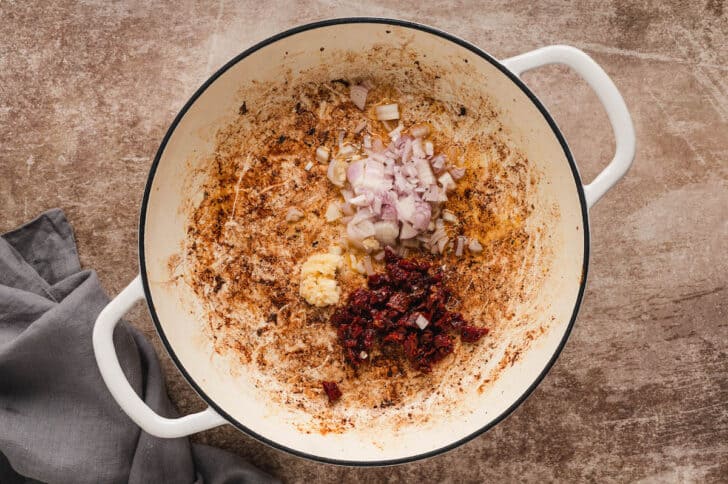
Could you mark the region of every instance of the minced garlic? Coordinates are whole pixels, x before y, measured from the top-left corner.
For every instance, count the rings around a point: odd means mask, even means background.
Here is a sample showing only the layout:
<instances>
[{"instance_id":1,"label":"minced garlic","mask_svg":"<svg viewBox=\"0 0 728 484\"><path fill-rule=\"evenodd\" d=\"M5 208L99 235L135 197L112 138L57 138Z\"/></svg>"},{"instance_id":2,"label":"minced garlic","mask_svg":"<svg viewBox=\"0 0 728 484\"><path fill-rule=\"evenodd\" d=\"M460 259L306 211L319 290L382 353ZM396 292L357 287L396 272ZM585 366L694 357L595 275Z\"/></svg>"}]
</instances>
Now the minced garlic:
<instances>
[{"instance_id":1,"label":"minced garlic","mask_svg":"<svg viewBox=\"0 0 728 484\"><path fill-rule=\"evenodd\" d=\"M299 291L300 295L310 304L319 307L324 307L338 303L341 291L335 279L336 271L341 268L343 261L342 256L332 253L323 253L310 256L301 267L301 279Z\"/></svg>"},{"instance_id":2,"label":"minced garlic","mask_svg":"<svg viewBox=\"0 0 728 484\"><path fill-rule=\"evenodd\" d=\"M342 217L342 213L338 203L333 201L329 203L329 204L325 213L325 218L327 222L332 222L337 220Z\"/></svg>"},{"instance_id":3,"label":"minced garlic","mask_svg":"<svg viewBox=\"0 0 728 484\"><path fill-rule=\"evenodd\" d=\"M368 237L368 238L363 239L362 244L365 250L370 253L379 250L381 246L379 242L376 238L372 237Z\"/></svg>"}]
</instances>

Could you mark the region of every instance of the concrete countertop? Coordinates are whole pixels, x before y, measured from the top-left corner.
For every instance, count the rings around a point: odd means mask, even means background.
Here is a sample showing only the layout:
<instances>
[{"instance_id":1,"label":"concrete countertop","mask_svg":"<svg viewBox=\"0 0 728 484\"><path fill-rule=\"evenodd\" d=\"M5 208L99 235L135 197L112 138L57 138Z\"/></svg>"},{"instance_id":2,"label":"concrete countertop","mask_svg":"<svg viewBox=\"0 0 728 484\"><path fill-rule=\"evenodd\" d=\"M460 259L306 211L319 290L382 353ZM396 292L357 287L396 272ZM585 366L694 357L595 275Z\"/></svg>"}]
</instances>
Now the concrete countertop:
<instances>
[{"instance_id":1,"label":"concrete countertop","mask_svg":"<svg viewBox=\"0 0 728 484\"><path fill-rule=\"evenodd\" d=\"M276 451L228 427L196 435L197 440L229 449L288 481L500 481L543 480L616 481L719 481L728 479L728 8L722 0L687 2L514 2L272 2L222 0L148 5L145 1L108 2L0 3L0 222L0 230L9 229L52 207L63 207L75 229L83 265L96 269L110 295L118 292L137 272L137 216L149 166L163 134L181 106L215 69L251 44L292 26L324 18L361 15L397 17L429 24L469 40L500 58L549 44L566 43L586 50L605 68L623 94L635 120L639 148L629 175L591 211L592 251L589 285L575 329L557 364L532 396L498 427L450 453L421 462L387 469L352 469L319 465ZM526 75L526 81L546 104L563 130L586 180L598 173L613 152L613 139L604 113L594 94L566 68L550 67ZM166 371L170 394L182 413L201 408L202 403L165 356L145 309L140 306L127 317L155 343Z\"/></svg>"}]
</instances>

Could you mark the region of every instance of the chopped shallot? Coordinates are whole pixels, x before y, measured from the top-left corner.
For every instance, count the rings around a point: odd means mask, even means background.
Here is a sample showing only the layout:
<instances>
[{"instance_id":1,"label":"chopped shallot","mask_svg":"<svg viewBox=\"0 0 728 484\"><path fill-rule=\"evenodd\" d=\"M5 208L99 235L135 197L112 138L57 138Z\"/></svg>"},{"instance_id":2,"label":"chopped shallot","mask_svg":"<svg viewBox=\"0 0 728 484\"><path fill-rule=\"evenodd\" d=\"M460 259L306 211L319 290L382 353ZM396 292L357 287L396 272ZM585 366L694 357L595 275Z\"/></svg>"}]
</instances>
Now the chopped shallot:
<instances>
[{"instance_id":1,"label":"chopped shallot","mask_svg":"<svg viewBox=\"0 0 728 484\"><path fill-rule=\"evenodd\" d=\"M366 271L367 275L370 275L374 273L374 269L372 264L371 257L367 255L363 259L363 264Z\"/></svg>"},{"instance_id":2,"label":"chopped shallot","mask_svg":"<svg viewBox=\"0 0 728 484\"><path fill-rule=\"evenodd\" d=\"M417 158L425 158L426 155L424 151L421 139L417 138L416 138L412 144L412 146L413 156Z\"/></svg>"},{"instance_id":3,"label":"chopped shallot","mask_svg":"<svg viewBox=\"0 0 728 484\"><path fill-rule=\"evenodd\" d=\"M353 219L347 225L347 236L350 242L361 245L363 240L374 235L375 234L374 227L371 221L365 220L355 224Z\"/></svg>"},{"instance_id":4,"label":"chopped shallot","mask_svg":"<svg viewBox=\"0 0 728 484\"><path fill-rule=\"evenodd\" d=\"M469 243L468 248L471 252L475 253L479 253L482 252L483 248L479 241L477 239L473 238L472 238Z\"/></svg>"},{"instance_id":5,"label":"chopped shallot","mask_svg":"<svg viewBox=\"0 0 728 484\"><path fill-rule=\"evenodd\" d=\"M357 206L365 206L369 205L369 201L368 201L366 196L364 195L360 195L355 197L350 200L350 204Z\"/></svg>"},{"instance_id":6,"label":"chopped shallot","mask_svg":"<svg viewBox=\"0 0 728 484\"><path fill-rule=\"evenodd\" d=\"M289 223L298 221L303 217L304 213L300 210L294 207L292 207L288 209L288 210L285 217L286 222L290 222Z\"/></svg>"},{"instance_id":7,"label":"chopped shallot","mask_svg":"<svg viewBox=\"0 0 728 484\"><path fill-rule=\"evenodd\" d=\"M400 135L403 129L403 128L402 124L399 124L396 128L392 130L388 133L390 138L392 141L396 141L400 139Z\"/></svg>"},{"instance_id":8,"label":"chopped shallot","mask_svg":"<svg viewBox=\"0 0 728 484\"><path fill-rule=\"evenodd\" d=\"M451 212L443 209L442 204L448 200L447 193L456 187L456 179L464 176L462 169L449 166L444 155L435 155L433 142L422 140L431 133L428 124L415 125L406 131L402 123L392 126L400 116L398 104L376 106L377 116L389 130L390 141L385 145L381 139L362 132L367 122L361 121L354 131L362 134L363 146L350 142L344 143L344 131L340 132L338 153L329 163L327 178L342 191L343 202L330 204L326 212L326 221L338 220L346 226L346 236L344 242L363 250L380 260L382 247L388 246L401 253L408 249L426 248L434 253L444 253L450 242L443 222L457 223L459 219ZM360 272L367 270L366 261L352 261L352 267ZM452 244L455 251L459 242L461 254L468 241L463 238Z\"/></svg>"},{"instance_id":9,"label":"chopped shallot","mask_svg":"<svg viewBox=\"0 0 728 484\"><path fill-rule=\"evenodd\" d=\"M350 89L350 98L355 105L361 110L364 110L369 89L361 85L353 85Z\"/></svg>"},{"instance_id":10,"label":"chopped shallot","mask_svg":"<svg viewBox=\"0 0 728 484\"><path fill-rule=\"evenodd\" d=\"M466 237L462 236L458 236L457 239L455 254L457 257L461 257L463 254L463 249L466 241Z\"/></svg>"},{"instance_id":11,"label":"chopped shallot","mask_svg":"<svg viewBox=\"0 0 728 484\"><path fill-rule=\"evenodd\" d=\"M429 186L435 184L435 178L430 165L428 161L423 159L416 159L414 162L416 170L419 178L423 183L424 185Z\"/></svg>"},{"instance_id":12,"label":"chopped shallot","mask_svg":"<svg viewBox=\"0 0 728 484\"><path fill-rule=\"evenodd\" d=\"M309 161L304 168L306 172L307 171L310 171L313 166L313 162Z\"/></svg>"},{"instance_id":13,"label":"chopped shallot","mask_svg":"<svg viewBox=\"0 0 728 484\"><path fill-rule=\"evenodd\" d=\"M420 329L421 330L423 330L428 326L429 322L422 314L418 314L415 323Z\"/></svg>"},{"instance_id":14,"label":"chopped shallot","mask_svg":"<svg viewBox=\"0 0 728 484\"><path fill-rule=\"evenodd\" d=\"M434 144L430 141L426 141L424 144L424 148L425 152L428 157L434 155Z\"/></svg>"},{"instance_id":15,"label":"chopped shallot","mask_svg":"<svg viewBox=\"0 0 728 484\"><path fill-rule=\"evenodd\" d=\"M420 246L420 242L419 240L415 238L416 239L410 239L402 240L400 244L404 247L416 249Z\"/></svg>"},{"instance_id":16,"label":"chopped shallot","mask_svg":"<svg viewBox=\"0 0 728 484\"><path fill-rule=\"evenodd\" d=\"M352 268L355 271L361 274L365 274L366 270L363 263L362 262L357 260L352 254L350 257Z\"/></svg>"},{"instance_id":17,"label":"chopped shallot","mask_svg":"<svg viewBox=\"0 0 728 484\"><path fill-rule=\"evenodd\" d=\"M443 210L442 217L443 220L447 222L453 223L457 223L458 219L456 215L452 212L448 210Z\"/></svg>"},{"instance_id":18,"label":"chopped shallot","mask_svg":"<svg viewBox=\"0 0 728 484\"><path fill-rule=\"evenodd\" d=\"M348 203L343 203L340 208L341 208L342 213L346 215L349 219L353 218L354 212L355 214L353 207ZM342 221L344 221L343 218Z\"/></svg>"},{"instance_id":19,"label":"chopped shallot","mask_svg":"<svg viewBox=\"0 0 728 484\"><path fill-rule=\"evenodd\" d=\"M321 146L316 149L315 156L317 161L321 163L325 163L328 161L329 157L329 151L326 147Z\"/></svg>"},{"instance_id":20,"label":"chopped shallot","mask_svg":"<svg viewBox=\"0 0 728 484\"><path fill-rule=\"evenodd\" d=\"M437 244L437 248L440 254L444 253L445 248L449 242L449 238L447 237L443 237L443 238L439 240Z\"/></svg>"},{"instance_id":21,"label":"chopped shallot","mask_svg":"<svg viewBox=\"0 0 728 484\"><path fill-rule=\"evenodd\" d=\"M399 227L397 222L391 221L387 221L383 220L375 223L374 225L375 233L374 235L376 239L383 243L387 245L394 245L399 234Z\"/></svg>"},{"instance_id":22,"label":"chopped shallot","mask_svg":"<svg viewBox=\"0 0 728 484\"><path fill-rule=\"evenodd\" d=\"M367 124L367 120L363 120L355 127L354 131L357 135L359 133L366 128Z\"/></svg>"},{"instance_id":23,"label":"chopped shallot","mask_svg":"<svg viewBox=\"0 0 728 484\"><path fill-rule=\"evenodd\" d=\"M432 234L430 237L430 241L433 245L438 243L441 239L446 238L446 233L444 229L445 228L436 228L436 229Z\"/></svg>"},{"instance_id":24,"label":"chopped shallot","mask_svg":"<svg viewBox=\"0 0 728 484\"><path fill-rule=\"evenodd\" d=\"M399 235L401 240L404 240L414 238L419 232L415 229L414 229L412 225L405 221L403 221L401 230Z\"/></svg>"},{"instance_id":25,"label":"chopped shallot","mask_svg":"<svg viewBox=\"0 0 728 484\"><path fill-rule=\"evenodd\" d=\"M432 202L442 202L447 201L447 196L444 189L439 188L437 185L431 185L426 191L423 197L425 201Z\"/></svg>"},{"instance_id":26,"label":"chopped shallot","mask_svg":"<svg viewBox=\"0 0 728 484\"><path fill-rule=\"evenodd\" d=\"M438 155L431 159L431 164L434 170L437 172L441 171L443 169L445 162L445 157L442 155Z\"/></svg>"},{"instance_id":27,"label":"chopped shallot","mask_svg":"<svg viewBox=\"0 0 728 484\"><path fill-rule=\"evenodd\" d=\"M375 110L377 119L383 121L395 120L399 119L399 110L397 104L387 104L383 105L377 106Z\"/></svg>"},{"instance_id":28,"label":"chopped shallot","mask_svg":"<svg viewBox=\"0 0 728 484\"><path fill-rule=\"evenodd\" d=\"M449 191L455 188L456 184L454 180L450 174L446 172L438 178L438 180L442 186L445 190L445 191Z\"/></svg>"},{"instance_id":29,"label":"chopped shallot","mask_svg":"<svg viewBox=\"0 0 728 484\"><path fill-rule=\"evenodd\" d=\"M454 180L458 180L460 179L464 176L465 172L465 168L455 167L449 169L449 171L451 175Z\"/></svg>"},{"instance_id":30,"label":"chopped shallot","mask_svg":"<svg viewBox=\"0 0 728 484\"><path fill-rule=\"evenodd\" d=\"M343 157L345 158L350 156L354 154L356 150L355 149L352 145L348 144L345 144L340 147L338 154L338 157Z\"/></svg>"},{"instance_id":31,"label":"chopped shallot","mask_svg":"<svg viewBox=\"0 0 728 484\"><path fill-rule=\"evenodd\" d=\"M424 124L420 124L413 126L410 130L410 134L416 138L420 138L424 137L428 135L430 130L428 125Z\"/></svg>"},{"instance_id":32,"label":"chopped shallot","mask_svg":"<svg viewBox=\"0 0 728 484\"><path fill-rule=\"evenodd\" d=\"M345 161L335 159L330 162L327 172L327 176L331 182L335 185L342 187L346 180L346 170L347 166Z\"/></svg>"}]
</instances>

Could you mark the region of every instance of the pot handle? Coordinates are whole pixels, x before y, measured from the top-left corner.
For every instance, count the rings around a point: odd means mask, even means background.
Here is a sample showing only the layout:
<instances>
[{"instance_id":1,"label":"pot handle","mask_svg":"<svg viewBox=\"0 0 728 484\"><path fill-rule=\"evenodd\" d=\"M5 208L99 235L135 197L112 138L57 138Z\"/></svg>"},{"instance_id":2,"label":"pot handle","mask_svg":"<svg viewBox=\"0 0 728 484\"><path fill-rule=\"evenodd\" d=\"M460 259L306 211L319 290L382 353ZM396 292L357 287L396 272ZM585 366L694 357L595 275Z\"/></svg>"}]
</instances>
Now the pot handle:
<instances>
[{"instance_id":1,"label":"pot handle","mask_svg":"<svg viewBox=\"0 0 728 484\"><path fill-rule=\"evenodd\" d=\"M182 437L225 424L226 420L209 407L206 410L179 418L165 418L153 411L136 393L125 376L118 360L113 342L114 328L125 313L138 301L145 297L140 275L138 275L129 285L101 311L96 321L93 332L93 347L98 366L103 379L111 393L124 412L144 431L157 437L166 438Z\"/></svg>"},{"instance_id":2,"label":"pot handle","mask_svg":"<svg viewBox=\"0 0 728 484\"><path fill-rule=\"evenodd\" d=\"M632 120L623 98L613 82L606 73L589 55L574 47L563 45L554 45L545 47L506 59L501 63L517 76L528 70L550 64L564 64L576 71L593 89L605 108L614 133L616 144L616 151L612 160L602 172L588 185L584 185L584 189L587 206L590 208L627 173L634 159L636 147L636 137Z\"/></svg>"}]
</instances>

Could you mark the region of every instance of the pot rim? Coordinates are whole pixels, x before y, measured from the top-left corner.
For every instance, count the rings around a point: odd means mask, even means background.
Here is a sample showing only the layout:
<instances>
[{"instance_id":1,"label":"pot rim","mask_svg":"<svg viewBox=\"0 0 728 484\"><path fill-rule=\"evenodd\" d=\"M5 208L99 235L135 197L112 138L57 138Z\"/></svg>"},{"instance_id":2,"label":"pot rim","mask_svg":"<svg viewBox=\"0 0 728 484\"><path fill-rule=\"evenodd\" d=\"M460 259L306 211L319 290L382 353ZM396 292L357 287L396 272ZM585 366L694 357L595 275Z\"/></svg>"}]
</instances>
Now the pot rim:
<instances>
[{"instance_id":1,"label":"pot rim","mask_svg":"<svg viewBox=\"0 0 728 484\"><path fill-rule=\"evenodd\" d=\"M220 415L239 430L265 444L293 455L314 461L344 466L368 467L389 466L413 462L448 452L470 441L489 430L507 417L528 398L554 365L570 336L583 298L587 279L590 243L588 209L579 172L567 143L553 118L535 95L522 81L495 58L470 42L436 28L410 21L378 17L343 17L313 22L297 26L279 33L259 42L236 56L211 75L195 92L178 113L165 134L155 156L149 172L140 209L138 250L140 273L148 309L157 332L166 350L177 368L199 396ZM549 125L560 144L570 166L575 182L581 208L584 238L582 273L574 308L565 332L554 353L540 373L518 399L513 402L507 409L484 426L456 441L430 451L401 458L367 461L328 458L312 454L283 445L253 431L231 416L206 394L185 368L166 337L154 307L146 267L144 242L146 214L153 182L161 157L172 134L189 109L208 87L233 66L255 52L277 41L309 30L336 25L362 23L392 25L421 31L440 37L468 50L490 63L515 83L537 108Z\"/></svg>"}]
</instances>

